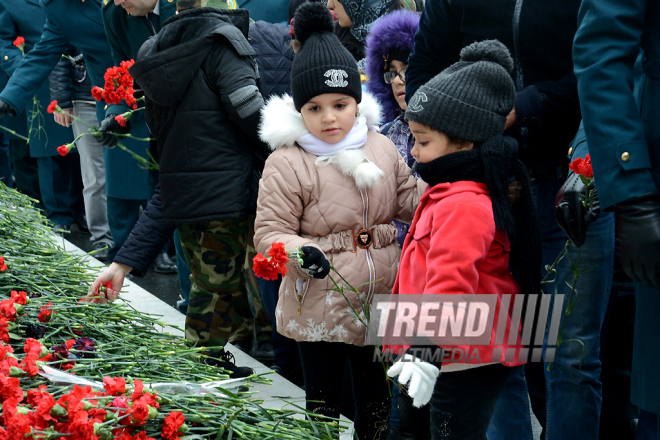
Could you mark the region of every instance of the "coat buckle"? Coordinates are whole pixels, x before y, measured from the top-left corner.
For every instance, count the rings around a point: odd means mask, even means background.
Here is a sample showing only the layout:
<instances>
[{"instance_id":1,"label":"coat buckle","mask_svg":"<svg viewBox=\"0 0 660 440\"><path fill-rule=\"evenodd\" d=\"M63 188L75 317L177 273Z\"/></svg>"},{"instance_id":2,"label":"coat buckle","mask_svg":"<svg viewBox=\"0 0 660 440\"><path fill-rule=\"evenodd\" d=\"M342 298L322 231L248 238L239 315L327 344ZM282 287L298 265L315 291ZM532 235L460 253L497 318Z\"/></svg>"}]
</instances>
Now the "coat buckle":
<instances>
[{"instance_id":1,"label":"coat buckle","mask_svg":"<svg viewBox=\"0 0 660 440\"><path fill-rule=\"evenodd\" d=\"M367 249L373 244L373 239L371 233L366 229L362 229L358 231L355 237L355 243L359 248L363 249Z\"/></svg>"}]
</instances>

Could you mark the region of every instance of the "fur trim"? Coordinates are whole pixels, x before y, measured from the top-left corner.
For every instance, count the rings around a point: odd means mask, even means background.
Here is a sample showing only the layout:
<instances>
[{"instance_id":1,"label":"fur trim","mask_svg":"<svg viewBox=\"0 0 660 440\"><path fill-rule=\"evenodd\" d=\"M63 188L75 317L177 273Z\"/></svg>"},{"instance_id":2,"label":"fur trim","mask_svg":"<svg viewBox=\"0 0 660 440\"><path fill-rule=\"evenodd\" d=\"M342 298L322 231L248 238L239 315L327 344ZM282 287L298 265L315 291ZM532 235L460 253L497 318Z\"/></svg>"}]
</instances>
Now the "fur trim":
<instances>
[{"instance_id":1,"label":"fur trim","mask_svg":"<svg viewBox=\"0 0 660 440\"><path fill-rule=\"evenodd\" d=\"M420 15L414 12L401 10L392 12L378 19L373 25L368 36L365 49L366 59L366 72L368 79L366 86L367 90L375 96L381 104L386 122L394 120L400 112L400 108L393 95L391 85L387 85L384 81L384 61L383 56L388 54L393 47L409 50L412 54L414 50L414 37L419 27Z\"/></svg>"},{"instance_id":2,"label":"fur trim","mask_svg":"<svg viewBox=\"0 0 660 440\"><path fill-rule=\"evenodd\" d=\"M323 166L327 164L331 164L343 174L354 179L357 187L362 190L374 186L385 174L378 166L369 160L361 149L353 149L349 150L343 150L338 152L332 156L324 157L319 157L316 162L317 166Z\"/></svg>"},{"instance_id":3,"label":"fur trim","mask_svg":"<svg viewBox=\"0 0 660 440\"><path fill-rule=\"evenodd\" d=\"M292 97L288 95L282 96L274 96L269 99L262 110L262 120L259 131L260 139L269 144L272 150L285 146L293 146L298 138L309 133L300 113L296 111ZM372 127L377 127L381 123L382 115L380 106L374 97L367 93L363 93L361 103L358 105L360 116L366 117L367 126Z\"/></svg>"}]
</instances>

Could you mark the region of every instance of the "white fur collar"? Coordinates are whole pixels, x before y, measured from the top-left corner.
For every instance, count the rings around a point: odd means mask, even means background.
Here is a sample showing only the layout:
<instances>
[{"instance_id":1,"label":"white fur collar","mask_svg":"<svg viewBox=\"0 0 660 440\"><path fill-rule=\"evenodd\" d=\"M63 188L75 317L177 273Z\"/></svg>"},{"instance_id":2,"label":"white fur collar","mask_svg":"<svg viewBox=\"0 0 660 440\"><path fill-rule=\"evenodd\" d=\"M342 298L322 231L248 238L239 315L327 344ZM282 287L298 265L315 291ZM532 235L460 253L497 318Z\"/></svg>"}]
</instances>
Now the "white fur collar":
<instances>
[{"instance_id":1,"label":"white fur collar","mask_svg":"<svg viewBox=\"0 0 660 440\"><path fill-rule=\"evenodd\" d=\"M270 98L262 110L262 120L259 135L262 140L268 144L272 150L285 146L293 146L298 138L309 133L300 113L295 108L292 97L288 95L281 96L274 96ZM380 124L382 117L381 107L373 96L363 91L362 98L362 102L358 105L360 115L366 117L367 126L372 127L376 127Z\"/></svg>"},{"instance_id":2,"label":"white fur collar","mask_svg":"<svg viewBox=\"0 0 660 440\"><path fill-rule=\"evenodd\" d=\"M295 146L297 138L310 133L305 124L300 113L295 108L292 97L286 95L281 97L275 96L270 99L262 110L262 121L259 134L261 139L268 144L272 150L286 146ZM378 183L384 172L368 159L362 149L350 149L340 151L331 156L317 157L316 166L334 165L342 174L353 178L358 189L365 189ZM368 127L375 128L380 124L382 115L380 106L373 96L367 93L363 93L359 109L360 115L365 118Z\"/></svg>"}]
</instances>

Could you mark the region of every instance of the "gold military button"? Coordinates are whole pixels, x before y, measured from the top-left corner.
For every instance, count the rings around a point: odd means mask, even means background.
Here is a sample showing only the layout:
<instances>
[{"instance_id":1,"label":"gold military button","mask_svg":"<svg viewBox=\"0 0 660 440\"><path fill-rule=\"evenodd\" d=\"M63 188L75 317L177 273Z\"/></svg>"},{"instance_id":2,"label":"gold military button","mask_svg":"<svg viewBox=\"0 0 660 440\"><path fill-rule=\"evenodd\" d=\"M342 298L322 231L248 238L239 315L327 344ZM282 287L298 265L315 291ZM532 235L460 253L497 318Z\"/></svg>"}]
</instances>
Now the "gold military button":
<instances>
[{"instance_id":1,"label":"gold military button","mask_svg":"<svg viewBox=\"0 0 660 440\"><path fill-rule=\"evenodd\" d=\"M627 162L630 158L630 154L628 152L624 152L621 156L621 160L625 162Z\"/></svg>"},{"instance_id":2,"label":"gold military button","mask_svg":"<svg viewBox=\"0 0 660 440\"><path fill-rule=\"evenodd\" d=\"M568 151L568 155L571 155L573 150L571 146Z\"/></svg>"},{"instance_id":3,"label":"gold military button","mask_svg":"<svg viewBox=\"0 0 660 440\"><path fill-rule=\"evenodd\" d=\"M107 110L107 107L109 106L105 105L104 108L104 110Z\"/></svg>"},{"instance_id":4,"label":"gold military button","mask_svg":"<svg viewBox=\"0 0 660 440\"><path fill-rule=\"evenodd\" d=\"M5 56L4 59L7 60L8 60L8 56Z\"/></svg>"}]
</instances>

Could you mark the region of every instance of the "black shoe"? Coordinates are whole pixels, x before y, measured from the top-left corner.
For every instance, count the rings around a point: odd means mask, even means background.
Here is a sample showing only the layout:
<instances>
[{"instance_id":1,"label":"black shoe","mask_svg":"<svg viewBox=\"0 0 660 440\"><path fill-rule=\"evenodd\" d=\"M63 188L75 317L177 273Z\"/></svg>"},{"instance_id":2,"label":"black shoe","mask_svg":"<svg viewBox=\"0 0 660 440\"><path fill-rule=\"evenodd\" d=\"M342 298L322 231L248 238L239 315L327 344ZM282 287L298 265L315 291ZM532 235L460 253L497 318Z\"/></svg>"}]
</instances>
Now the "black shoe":
<instances>
[{"instance_id":1,"label":"black shoe","mask_svg":"<svg viewBox=\"0 0 660 440\"><path fill-rule=\"evenodd\" d=\"M100 261L105 262L108 260L108 255L109 249L113 246L105 241L95 241L92 245L92 250L95 252L91 255L95 258Z\"/></svg>"},{"instance_id":2,"label":"black shoe","mask_svg":"<svg viewBox=\"0 0 660 440\"><path fill-rule=\"evenodd\" d=\"M247 377L251 375L255 374L254 369L247 367L242 367L236 366L235 361L234 355L232 353L223 350L220 354L217 359L213 358L209 358L205 361L209 364L223 369L228 373L230 378L240 378Z\"/></svg>"},{"instance_id":3,"label":"black shoe","mask_svg":"<svg viewBox=\"0 0 660 440\"><path fill-rule=\"evenodd\" d=\"M169 256L165 253L160 253L156 259L153 264L154 269L156 273L165 274L177 274L178 272L177 267L175 262L171 260Z\"/></svg>"},{"instance_id":4,"label":"black shoe","mask_svg":"<svg viewBox=\"0 0 660 440\"><path fill-rule=\"evenodd\" d=\"M251 355L252 349L253 341L250 337L249 339L246 339L229 342L234 346L243 352L248 355Z\"/></svg>"},{"instance_id":5,"label":"black shoe","mask_svg":"<svg viewBox=\"0 0 660 440\"><path fill-rule=\"evenodd\" d=\"M271 341L259 341L253 352L252 357L262 363L271 363L274 361L275 355L273 346Z\"/></svg>"},{"instance_id":6,"label":"black shoe","mask_svg":"<svg viewBox=\"0 0 660 440\"><path fill-rule=\"evenodd\" d=\"M90 233L85 214L74 219L74 223L76 224L78 231L82 233L88 234Z\"/></svg>"},{"instance_id":7,"label":"black shoe","mask_svg":"<svg viewBox=\"0 0 660 440\"><path fill-rule=\"evenodd\" d=\"M70 227L62 224L55 224L51 229L54 234L58 235L62 235L66 232L70 232Z\"/></svg>"}]
</instances>

